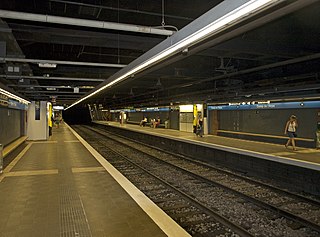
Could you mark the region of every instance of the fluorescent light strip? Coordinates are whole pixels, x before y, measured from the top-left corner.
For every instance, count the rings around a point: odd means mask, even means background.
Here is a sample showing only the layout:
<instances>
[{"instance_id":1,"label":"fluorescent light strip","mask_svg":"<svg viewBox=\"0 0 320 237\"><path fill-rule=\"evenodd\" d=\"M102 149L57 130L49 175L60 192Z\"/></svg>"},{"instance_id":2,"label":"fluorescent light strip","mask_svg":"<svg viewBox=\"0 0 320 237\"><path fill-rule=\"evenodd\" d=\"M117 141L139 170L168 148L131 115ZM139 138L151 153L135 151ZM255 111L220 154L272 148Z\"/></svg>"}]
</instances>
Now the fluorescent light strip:
<instances>
[{"instance_id":1,"label":"fluorescent light strip","mask_svg":"<svg viewBox=\"0 0 320 237\"><path fill-rule=\"evenodd\" d=\"M141 64L111 82L88 95L81 99L77 101L65 109L66 110L79 103L109 87L116 83L121 81L133 74L146 68L152 64L164 59L169 56L173 55L177 51L190 46L214 33L216 33L224 27L233 24L241 18L250 14L252 14L263 8L270 5L283 0L252 0L244 4L225 15L203 28L185 38L168 48Z\"/></svg>"},{"instance_id":2,"label":"fluorescent light strip","mask_svg":"<svg viewBox=\"0 0 320 237\"><path fill-rule=\"evenodd\" d=\"M27 104L32 103L24 99L9 92L5 90L0 88L0 93L5 95L9 97L9 98L13 98L13 99L17 100L22 103Z\"/></svg>"},{"instance_id":3,"label":"fluorescent light strip","mask_svg":"<svg viewBox=\"0 0 320 237\"><path fill-rule=\"evenodd\" d=\"M42 68L56 68L57 66L57 64L55 63L38 63L38 66Z\"/></svg>"}]
</instances>

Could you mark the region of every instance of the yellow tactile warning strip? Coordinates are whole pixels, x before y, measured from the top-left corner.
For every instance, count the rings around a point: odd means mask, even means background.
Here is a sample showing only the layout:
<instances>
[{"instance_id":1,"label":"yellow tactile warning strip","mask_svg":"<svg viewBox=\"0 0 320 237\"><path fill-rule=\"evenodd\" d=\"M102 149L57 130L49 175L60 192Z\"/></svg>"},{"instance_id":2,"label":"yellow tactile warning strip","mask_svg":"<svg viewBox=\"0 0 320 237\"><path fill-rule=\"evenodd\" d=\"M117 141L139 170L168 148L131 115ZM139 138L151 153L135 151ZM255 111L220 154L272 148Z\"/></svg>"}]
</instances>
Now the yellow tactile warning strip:
<instances>
[{"instance_id":1,"label":"yellow tactile warning strip","mask_svg":"<svg viewBox=\"0 0 320 237\"><path fill-rule=\"evenodd\" d=\"M4 175L5 177L9 177L26 176L43 175L58 174L58 170L56 169L52 170L45 170L29 171L18 171L6 173Z\"/></svg>"},{"instance_id":2,"label":"yellow tactile warning strip","mask_svg":"<svg viewBox=\"0 0 320 237\"><path fill-rule=\"evenodd\" d=\"M33 142L30 142L16 157L4 170L4 173L7 173L11 171L11 170L19 161L30 148L32 146Z\"/></svg>"},{"instance_id":3,"label":"yellow tactile warning strip","mask_svg":"<svg viewBox=\"0 0 320 237\"><path fill-rule=\"evenodd\" d=\"M165 234L171 237L190 237L191 235L189 234L180 226L164 212L143 193L138 189L125 177L107 161L90 145L70 127L66 123L66 125L72 132L89 151L105 169L120 185L134 200L144 211L160 228Z\"/></svg>"},{"instance_id":4,"label":"yellow tactile warning strip","mask_svg":"<svg viewBox=\"0 0 320 237\"><path fill-rule=\"evenodd\" d=\"M29 142L27 146L21 151L9 165L4 169L3 174L0 175L0 184L4 178L9 177L17 177L26 176L43 175L58 174L58 170L56 169L51 170L47 170L27 171L17 171L13 172L11 171L12 169L21 159L34 143L40 143L38 142Z\"/></svg>"},{"instance_id":5,"label":"yellow tactile warning strip","mask_svg":"<svg viewBox=\"0 0 320 237\"><path fill-rule=\"evenodd\" d=\"M298 150L294 151L283 152L271 153L269 154L281 156L292 155L296 153L311 154L313 154L320 153L320 150L314 149L308 149L302 148L298 148Z\"/></svg>"},{"instance_id":6,"label":"yellow tactile warning strip","mask_svg":"<svg viewBox=\"0 0 320 237\"><path fill-rule=\"evenodd\" d=\"M305 149L301 150L299 149L295 152L300 153L304 153L308 154L315 153L320 153L320 150L318 149Z\"/></svg>"},{"instance_id":7,"label":"yellow tactile warning strip","mask_svg":"<svg viewBox=\"0 0 320 237\"><path fill-rule=\"evenodd\" d=\"M34 142L28 142L28 144L15 158L8 166L4 169L3 174L0 175L0 183L4 178L9 177L15 177L28 176L41 175L45 175L58 174L58 169L45 170L27 171L11 171L12 169L21 159L30 148L33 144L46 143L57 143L57 141L51 141L47 142L43 141L38 142L32 141ZM72 168L72 172L74 173L95 172L99 172L106 171L105 168L101 167L86 167L84 168ZM64 141L67 142L81 142L78 140L73 140L71 141Z\"/></svg>"},{"instance_id":8,"label":"yellow tactile warning strip","mask_svg":"<svg viewBox=\"0 0 320 237\"><path fill-rule=\"evenodd\" d=\"M269 153L272 155L281 156L292 155L295 153L293 152L277 152L275 153Z\"/></svg>"},{"instance_id":9,"label":"yellow tactile warning strip","mask_svg":"<svg viewBox=\"0 0 320 237\"><path fill-rule=\"evenodd\" d=\"M74 173L78 173L93 172L100 172L104 171L104 172L106 171L104 167L86 167L84 168L72 168L72 172Z\"/></svg>"},{"instance_id":10,"label":"yellow tactile warning strip","mask_svg":"<svg viewBox=\"0 0 320 237\"><path fill-rule=\"evenodd\" d=\"M39 144L44 143L58 143L58 141L30 141L33 143Z\"/></svg>"}]
</instances>

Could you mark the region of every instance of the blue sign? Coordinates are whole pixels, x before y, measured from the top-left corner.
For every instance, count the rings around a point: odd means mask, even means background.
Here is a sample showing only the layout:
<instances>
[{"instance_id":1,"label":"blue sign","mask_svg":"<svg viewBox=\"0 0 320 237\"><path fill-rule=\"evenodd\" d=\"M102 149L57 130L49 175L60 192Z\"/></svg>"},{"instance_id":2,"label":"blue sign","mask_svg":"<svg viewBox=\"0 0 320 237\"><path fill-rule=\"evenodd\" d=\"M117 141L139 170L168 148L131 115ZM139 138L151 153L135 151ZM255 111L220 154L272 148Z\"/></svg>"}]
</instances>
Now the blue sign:
<instances>
[{"instance_id":1,"label":"blue sign","mask_svg":"<svg viewBox=\"0 0 320 237\"><path fill-rule=\"evenodd\" d=\"M27 110L28 106L25 104L19 102L15 100L9 99L8 102L8 108L10 108L22 110Z\"/></svg>"},{"instance_id":2,"label":"blue sign","mask_svg":"<svg viewBox=\"0 0 320 237\"><path fill-rule=\"evenodd\" d=\"M271 103L266 103L260 102L262 103L256 102L257 103L247 102L239 103L235 103L228 105L216 105L208 106L208 110L250 110L255 109L253 110L262 109L286 109L307 108L320 108L320 101L307 101L305 102L291 102Z\"/></svg>"},{"instance_id":3,"label":"blue sign","mask_svg":"<svg viewBox=\"0 0 320 237\"><path fill-rule=\"evenodd\" d=\"M163 107L161 108L157 107L149 107L151 108L146 108L134 109L127 112L154 112L159 111L161 112L170 111L170 108L168 107Z\"/></svg>"}]
</instances>

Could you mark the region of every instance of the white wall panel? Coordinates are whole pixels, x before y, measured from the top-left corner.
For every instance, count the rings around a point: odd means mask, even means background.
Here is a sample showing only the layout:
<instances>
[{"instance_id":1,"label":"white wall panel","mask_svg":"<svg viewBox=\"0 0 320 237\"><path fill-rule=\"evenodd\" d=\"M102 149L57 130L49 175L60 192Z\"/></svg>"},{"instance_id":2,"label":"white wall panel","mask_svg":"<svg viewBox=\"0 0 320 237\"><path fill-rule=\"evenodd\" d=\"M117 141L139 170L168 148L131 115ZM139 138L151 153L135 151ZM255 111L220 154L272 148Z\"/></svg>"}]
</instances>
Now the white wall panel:
<instances>
[{"instance_id":1,"label":"white wall panel","mask_svg":"<svg viewBox=\"0 0 320 237\"><path fill-rule=\"evenodd\" d=\"M36 113L36 106L34 100L30 105L29 103L28 113L27 132L28 140L46 140L48 137L48 131L47 110L47 102L45 101L41 101L40 104L40 119L38 120L35 119Z\"/></svg>"}]
</instances>

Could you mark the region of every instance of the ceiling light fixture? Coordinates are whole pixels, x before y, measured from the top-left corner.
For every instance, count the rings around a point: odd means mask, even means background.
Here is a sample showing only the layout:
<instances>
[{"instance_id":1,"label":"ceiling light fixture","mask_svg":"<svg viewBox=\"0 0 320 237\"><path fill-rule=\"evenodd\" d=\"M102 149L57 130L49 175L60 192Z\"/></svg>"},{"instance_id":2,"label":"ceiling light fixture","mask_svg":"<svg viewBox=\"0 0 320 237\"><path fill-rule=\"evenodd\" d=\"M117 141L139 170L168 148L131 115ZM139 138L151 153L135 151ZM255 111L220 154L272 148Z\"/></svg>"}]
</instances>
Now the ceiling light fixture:
<instances>
[{"instance_id":1,"label":"ceiling light fixture","mask_svg":"<svg viewBox=\"0 0 320 237\"><path fill-rule=\"evenodd\" d=\"M24 104L27 104L32 103L24 99L9 92L1 88L0 89L0 94L2 94L8 97L16 100Z\"/></svg>"},{"instance_id":2,"label":"ceiling light fixture","mask_svg":"<svg viewBox=\"0 0 320 237\"><path fill-rule=\"evenodd\" d=\"M65 109L66 110L96 94L109 87L127 78L134 74L143 70L160 61L165 59L170 56L174 55L174 54L199 42L220 31L226 27L229 27L241 20L241 19L257 12L283 0L251 0L221 17L199 30L169 47L146 61L135 67L131 70L125 73L114 80L95 91L77 101Z\"/></svg>"},{"instance_id":3,"label":"ceiling light fixture","mask_svg":"<svg viewBox=\"0 0 320 237\"><path fill-rule=\"evenodd\" d=\"M57 64L53 63L38 63L38 66L42 68L56 68Z\"/></svg>"}]
</instances>

